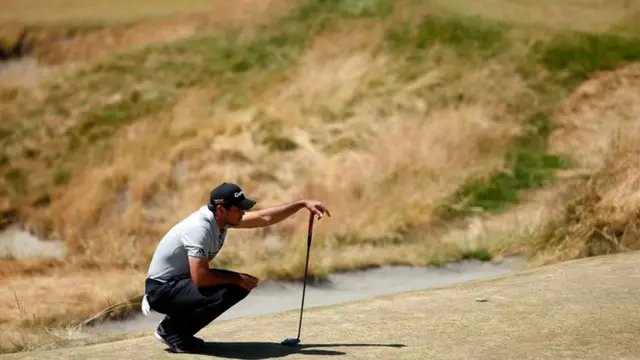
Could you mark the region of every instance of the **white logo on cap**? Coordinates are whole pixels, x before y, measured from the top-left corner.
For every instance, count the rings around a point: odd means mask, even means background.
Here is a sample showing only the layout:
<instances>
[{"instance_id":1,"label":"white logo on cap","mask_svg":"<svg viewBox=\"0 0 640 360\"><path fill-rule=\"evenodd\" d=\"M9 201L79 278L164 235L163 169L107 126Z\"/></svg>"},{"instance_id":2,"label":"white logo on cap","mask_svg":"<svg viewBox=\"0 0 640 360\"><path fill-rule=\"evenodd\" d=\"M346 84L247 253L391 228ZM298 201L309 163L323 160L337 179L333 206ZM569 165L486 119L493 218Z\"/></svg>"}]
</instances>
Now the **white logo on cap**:
<instances>
[{"instance_id":1,"label":"white logo on cap","mask_svg":"<svg viewBox=\"0 0 640 360\"><path fill-rule=\"evenodd\" d=\"M243 191L238 191L240 192L235 192L234 195L235 198L238 198L242 196L243 195Z\"/></svg>"}]
</instances>

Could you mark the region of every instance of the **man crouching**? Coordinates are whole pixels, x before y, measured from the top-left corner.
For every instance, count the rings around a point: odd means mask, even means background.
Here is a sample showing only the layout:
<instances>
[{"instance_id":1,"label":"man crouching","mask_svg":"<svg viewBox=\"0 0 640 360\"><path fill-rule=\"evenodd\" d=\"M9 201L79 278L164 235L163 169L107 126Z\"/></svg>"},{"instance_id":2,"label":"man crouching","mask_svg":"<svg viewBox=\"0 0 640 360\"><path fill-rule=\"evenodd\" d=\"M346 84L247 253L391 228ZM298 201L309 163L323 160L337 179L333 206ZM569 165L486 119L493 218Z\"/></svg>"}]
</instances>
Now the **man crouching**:
<instances>
[{"instance_id":1,"label":"man crouching","mask_svg":"<svg viewBox=\"0 0 640 360\"><path fill-rule=\"evenodd\" d=\"M209 268L209 262L216 256L223 246L228 228L252 228L269 226L284 220L302 208L306 208L320 218L326 213L331 215L321 202L310 200L303 200L257 211L249 211L257 202L246 198L238 184L222 183L211 191L209 204L200 208L172 227L161 240L153 255L145 284L145 295L143 299L143 312L147 314L152 310L165 315L156 330L155 337L168 346L172 352L188 353L201 352L205 342L194 335L211 322L247 296L257 285L259 280L252 275L225 270Z\"/></svg>"}]
</instances>

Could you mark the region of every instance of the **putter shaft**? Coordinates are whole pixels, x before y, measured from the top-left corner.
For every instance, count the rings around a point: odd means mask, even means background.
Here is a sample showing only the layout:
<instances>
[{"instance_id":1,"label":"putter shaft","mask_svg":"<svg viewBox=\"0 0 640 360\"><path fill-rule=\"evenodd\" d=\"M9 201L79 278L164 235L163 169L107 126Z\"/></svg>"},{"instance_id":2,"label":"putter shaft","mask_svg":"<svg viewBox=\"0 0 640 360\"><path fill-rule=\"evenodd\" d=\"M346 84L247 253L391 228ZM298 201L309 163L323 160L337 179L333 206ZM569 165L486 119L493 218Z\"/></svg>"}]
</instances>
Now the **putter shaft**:
<instances>
[{"instance_id":1,"label":"putter shaft","mask_svg":"<svg viewBox=\"0 0 640 360\"><path fill-rule=\"evenodd\" d=\"M301 306L298 334L297 339L300 339L302 319L303 313L305 296L307 279L308 270L308 266L310 253L310 249L312 238L313 227L314 219L314 215L312 212L310 215L308 229L307 246L307 250L305 268L303 287Z\"/></svg>"}]
</instances>

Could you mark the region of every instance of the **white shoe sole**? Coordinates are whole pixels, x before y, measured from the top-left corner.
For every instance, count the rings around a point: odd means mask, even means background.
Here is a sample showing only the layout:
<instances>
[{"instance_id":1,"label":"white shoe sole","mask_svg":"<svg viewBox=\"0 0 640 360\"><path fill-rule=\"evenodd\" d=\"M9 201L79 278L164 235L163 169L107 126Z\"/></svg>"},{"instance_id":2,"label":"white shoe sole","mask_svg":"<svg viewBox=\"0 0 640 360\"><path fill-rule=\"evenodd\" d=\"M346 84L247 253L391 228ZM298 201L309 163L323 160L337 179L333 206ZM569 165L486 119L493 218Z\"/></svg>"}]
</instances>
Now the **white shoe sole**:
<instances>
[{"instance_id":1,"label":"white shoe sole","mask_svg":"<svg viewBox=\"0 0 640 360\"><path fill-rule=\"evenodd\" d=\"M154 335L157 340L166 345L170 347L173 347L159 335L157 331L155 331Z\"/></svg>"},{"instance_id":2,"label":"white shoe sole","mask_svg":"<svg viewBox=\"0 0 640 360\"><path fill-rule=\"evenodd\" d=\"M162 343L169 347L170 350L174 352L181 353L188 353L192 351L187 351L180 349L178 349L170 344L164 339L162 338L156 330L154 333L155 338Z\"/></svg>"}]
</instances>

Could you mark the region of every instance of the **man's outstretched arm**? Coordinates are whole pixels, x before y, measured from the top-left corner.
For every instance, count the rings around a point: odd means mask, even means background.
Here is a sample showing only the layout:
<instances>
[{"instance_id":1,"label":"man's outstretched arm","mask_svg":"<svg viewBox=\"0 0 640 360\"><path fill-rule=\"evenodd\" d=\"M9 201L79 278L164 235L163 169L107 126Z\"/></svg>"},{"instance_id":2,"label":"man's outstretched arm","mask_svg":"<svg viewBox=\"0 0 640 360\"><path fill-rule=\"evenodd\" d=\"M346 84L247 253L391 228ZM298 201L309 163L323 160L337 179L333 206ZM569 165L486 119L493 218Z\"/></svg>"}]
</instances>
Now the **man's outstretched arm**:
<instances>
[{"instance_id":1,"label":"man's outstretched arm","mask_svg":"<svg viewBox=\"0 0 640 360\"><path fill-rule=\"evenodd\" d=\"M235 227L240 228L252 228L269 226L281 222L301 209L306 208L320 218L322 218L325 213L329 216L332 216L328 210L321 202L313 200L300 200L297 201L277 206L255 211L249 211L245 213L242 223Z\"/></svg>"}]
</instances>

